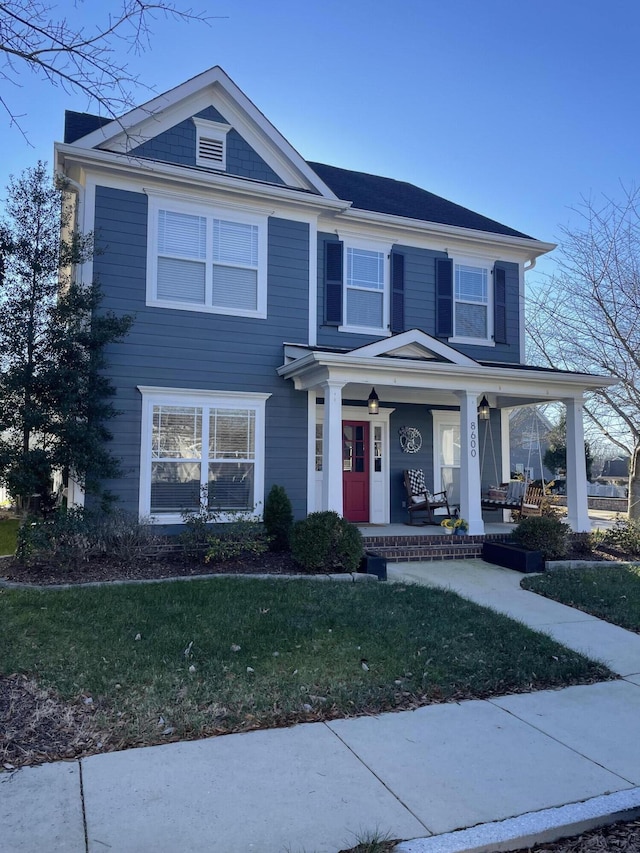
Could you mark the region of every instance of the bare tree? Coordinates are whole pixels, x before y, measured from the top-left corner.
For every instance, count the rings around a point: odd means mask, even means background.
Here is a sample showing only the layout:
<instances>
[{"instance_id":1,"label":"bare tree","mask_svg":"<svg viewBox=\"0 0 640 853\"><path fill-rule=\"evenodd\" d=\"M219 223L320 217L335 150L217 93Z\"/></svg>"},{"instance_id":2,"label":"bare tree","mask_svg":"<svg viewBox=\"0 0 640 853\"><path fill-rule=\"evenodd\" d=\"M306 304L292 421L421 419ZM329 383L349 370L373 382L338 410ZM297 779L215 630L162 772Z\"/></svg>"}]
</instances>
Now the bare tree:
<instances>
[{"instance_id":1,"label":"bare tree","mask_svg":"<svg viewBox=\"0 0 640 853\"><path fill-rule=\"evenodd\" d=\"M89 28L60 13L56 16L59 4L38 0L12 0L0 4L0 82L18 87L21 68L25 67L42 79L67 91L80 91L107 116L113 118L134 104L133 90L142 84L137 76L131 73L121 54L140 54L150 47L152 23L159 17L168 17L180 22L197 21L208 24L211 17L172 2L136 0L122 0L118 3L97 4L96 18L102 21ZM7 85L0 93L0 104L8 114L10 122L22 130L19 116L6 93ZM108 5L119 6L115 15L108 11ZM74 4L77 19L81 0L77 0Z\"/></svg>"},{"instance_id":2,"label":"bare tree","mask_svg":"<svg viewBox=\"0 0 640 853\"><path fill-rule=\"evenodd\" d=\"M531 295L528 309L527 328L533 362L542 360L555 368L609 374L619 379L617 385L599 390L590 395L585 406L587 417L607 439L630 456L629 518L640 519L640 190L625 191L620 201L607 198L598 203L592 199L584 199L576 211L582 218L577 226L563 228L558 273Z\"/></svg>"}]
</instances>

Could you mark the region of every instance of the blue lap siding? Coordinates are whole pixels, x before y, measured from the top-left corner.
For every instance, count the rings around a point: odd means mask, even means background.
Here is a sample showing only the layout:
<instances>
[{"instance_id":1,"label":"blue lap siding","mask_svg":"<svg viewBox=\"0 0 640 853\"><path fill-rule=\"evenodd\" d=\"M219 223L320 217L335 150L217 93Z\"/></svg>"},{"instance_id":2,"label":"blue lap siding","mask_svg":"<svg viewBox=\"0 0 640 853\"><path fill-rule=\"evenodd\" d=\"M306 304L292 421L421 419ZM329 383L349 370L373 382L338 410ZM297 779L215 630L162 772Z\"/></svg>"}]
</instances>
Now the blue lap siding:
<instances>
[{"instance_id":1,"label":"blue lap siding","mask_svg":"<svg viewBox=\"0 0 640 853\"><path fill-rule=\"evenodd\" d=\"M130 152L135 156L153 160L187 166L196 166L196 127L193 120L189 118L136 147ZM278 184L283 184L282 180L264 160L243 138L233 127L226 135L226 173L255 180ZM197 117L227 124L226 120L213 106L197 114Z\"/></svg>"},{"instance_id":2,"label":"blue lap siding","mask_svg":"<svg viewBox=\"0 0 640 853\"><path fill-rule=\"evenodd\" d=\"M404 255L404 330L418 329L434 337L436 332L436 320L435 311L436 301L435 258L447 258L446 253L428 249L403 245L393 245L392 251ZM506 318L507 334L506 343L486 346L455 343L454 348L476 360L515 363L520 363L519 306L519 269L516 263L500 262L506 273ZM353 349L366 345L382 336L339 331L338 326L325 323L324 247L326 240L335 241L336 236L328 233L318 233L318 344L324 346Z\"/></svg>"},{"instance_id":3,"label":"blue lap siding","mask_svg":"<svg viewBox=\"0 0 640 853\"><path fill-rule=\"evenodd\" d=\"M308 303L309 237L308 224L271 217L268 226L268 318L264 320L146 306L147 199L144 194L97 186L95 227L97 252L93 268L104 294L103 309L135 315L133 327L123 342L108 347L108 370L117 391L116 404L121 413L109 425L114 437L111 447L122 461L124 477L106 484L119 498L120 507L138 511L140 466L141 396L136 386L147 385L174 388L271 393L266 405L266 447L265 496L273 482L285 486L298 517L306 513L307 396L295 391L292 384L278 377L275 369L282 363L282 341L306 342L308 338Z\"/></svg>"}]
</instances>

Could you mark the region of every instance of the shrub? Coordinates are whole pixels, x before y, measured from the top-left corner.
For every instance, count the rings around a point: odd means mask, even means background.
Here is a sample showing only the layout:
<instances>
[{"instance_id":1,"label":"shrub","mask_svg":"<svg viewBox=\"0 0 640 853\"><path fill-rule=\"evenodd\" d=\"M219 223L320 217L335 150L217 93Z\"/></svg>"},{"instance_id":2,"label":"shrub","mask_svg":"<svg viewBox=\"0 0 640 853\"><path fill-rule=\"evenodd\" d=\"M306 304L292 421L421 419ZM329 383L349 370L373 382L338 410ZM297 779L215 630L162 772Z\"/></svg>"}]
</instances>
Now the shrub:
<instances>
[{"instance_id":1,"label":"shrub","mask_svg":"<svg viewBox=\"0 0 640 853\"><path fill-rule=\"evenodd\" d=\"M196 558L202 558L206 553L211 533L212 525L216 518L216 513L204 502L195 510L184 510L181 514L184 526L184 530L177 537L183 549L184 556L189 559Z\"/></svg>"},{"instance_id":2,"label":"shrub","mask_svg":"<svg viewBox=\"0 0 640 853\"><path fill-rule=\"evenodd\" d=\"M43 558L63 569L88 561L96 552L96 543L99 539L96 529L96 519L85 508L59 509L45 521L39 518L27 517L22 524L18 533L16 556L17 561L28 564Z\"/></svg>"},{"instance_id":3,"label":"shrub","mask_svg":"<svg viewBox=\"0 0 640 853\"><path fill-rule=\"evenodd\" d=\"M640 522L635 520L618 517L617 516L614 527L607 530L603 538L603 545L620 550L631 556L640 556Z\"/></svg>"},{"instance_id":4,"label":"shrub","mask_svg":"<svg viewBox=\"0 0 640 853\"><path fill-rule=\"evenodd\" d=\"M217 525L208 533L205 562L218 562L238 558L245 555L258 556L266 552L269 547L269 539L263 526L258 520L242 518L231 522Z\"/></svg>"},{"instance_id":5,"label":"shrub","mask_svg":"<svg viewBox=\"0 0 640 853\"><path fill-rule=\"evenodd\" d=\"M139 518L136 514L117 509L100 516L100 523L95 526L95 532L99 537L99 541L95 543L101 550L104 555L116 559L126 565L130 565L137 559L150 557L162 549L164 539L154 527L150 518Z\"/></svg>"},{"instance_id":6,"label":"shrub","mask_svg":"<svg viewBox=\"0 0 640 853\"><path fill-rule=\"evenodd\" d=\"M350 572L357 570L364 552L362 536L357 528L333 511L313 512L305 519L294 524L291 534L291 551L294 558L301 566L310 571L334 571L339 570Z\"/></svg>"},{"instance_id":7,"label":"shrub","mask_svg":"<svg viewBox=\"0 0 640 853\"><path fill-rule=\"evenodd\" d=\"M118 510L108 514L78 507L58 509L45 520L27 518L18 530L16 557L17 561L28 564L42 559L64 569L79 565L99 556L114 558L125 564L129 564L156 551L160 544L161 539L148 520L140 519L135 515Z\"/></svg>"},{"instance_id":8,"label":"shrub","mask_svg":"<svg viewBox=\"0 0 640 853\"><path fill-rule=\"evenodd\" d=\"M514 530L513 539L520 545L531 550L538 550L542 552L544 560L559 559L566 555L568 548L568 540L569 530L558 518L551 516L543 516L541 517L528 517L521 520Z\"/></svg>"},{"instance_id":9,"label":"shrub","mask_svg":"<svg viewBox=\"0 0 640 853\"><path fill-rule=\"evenodd\" d=\"M264 524L271 543L271 549L275 551L283 551L288 549L291 530L293 523L293 515L291 503L285 491L284 487L274 484L267 497L264 513Z\"/></svg>"}]
</instances>

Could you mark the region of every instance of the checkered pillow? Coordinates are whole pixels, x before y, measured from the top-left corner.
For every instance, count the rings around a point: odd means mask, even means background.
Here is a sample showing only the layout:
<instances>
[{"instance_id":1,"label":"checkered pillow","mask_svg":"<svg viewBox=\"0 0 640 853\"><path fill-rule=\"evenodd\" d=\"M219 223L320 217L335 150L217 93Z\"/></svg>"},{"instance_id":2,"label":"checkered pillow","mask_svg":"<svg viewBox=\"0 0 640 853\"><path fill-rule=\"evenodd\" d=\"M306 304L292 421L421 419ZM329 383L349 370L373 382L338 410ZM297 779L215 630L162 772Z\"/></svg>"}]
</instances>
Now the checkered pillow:
<instances>
[{"instance_id":1,"label":"checkered pillow","mask_svg":"<svg viewBox=\"0 0 640 853\"><path fill-rule=\"evenodd\" d=\"M412 495L423 495L427 492L424 471L421 469L408 469L408 477L410 489Z\"/></svg>"}]
</instances>

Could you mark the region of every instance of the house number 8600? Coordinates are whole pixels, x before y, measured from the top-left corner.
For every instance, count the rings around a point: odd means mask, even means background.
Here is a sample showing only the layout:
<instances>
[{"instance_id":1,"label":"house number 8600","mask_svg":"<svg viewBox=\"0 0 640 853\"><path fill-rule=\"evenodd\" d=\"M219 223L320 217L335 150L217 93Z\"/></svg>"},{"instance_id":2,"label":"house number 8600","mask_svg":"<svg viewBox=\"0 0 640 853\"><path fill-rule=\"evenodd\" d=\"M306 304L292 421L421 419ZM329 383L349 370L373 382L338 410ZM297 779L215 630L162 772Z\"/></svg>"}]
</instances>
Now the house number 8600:
<instances>
[{"instance_id":1,"label":"house number 8600","mask_svg":"<svg viewBox=\"0 0 640 853\"><path fill-rule=\"evenodd\" d=\"M471 432L470 433L470 453L471 457L475 457L477 454L477 443L476 422L471 422L470 425Z\"/></svg>"}]
</instances>

